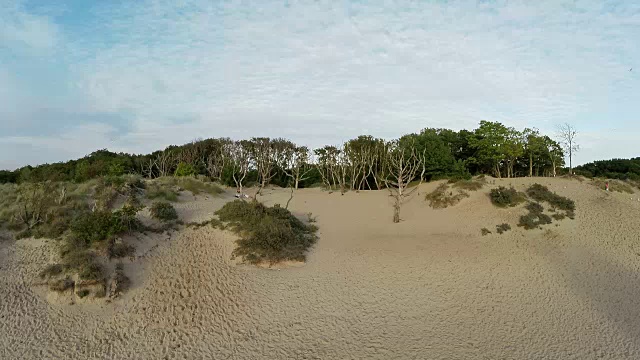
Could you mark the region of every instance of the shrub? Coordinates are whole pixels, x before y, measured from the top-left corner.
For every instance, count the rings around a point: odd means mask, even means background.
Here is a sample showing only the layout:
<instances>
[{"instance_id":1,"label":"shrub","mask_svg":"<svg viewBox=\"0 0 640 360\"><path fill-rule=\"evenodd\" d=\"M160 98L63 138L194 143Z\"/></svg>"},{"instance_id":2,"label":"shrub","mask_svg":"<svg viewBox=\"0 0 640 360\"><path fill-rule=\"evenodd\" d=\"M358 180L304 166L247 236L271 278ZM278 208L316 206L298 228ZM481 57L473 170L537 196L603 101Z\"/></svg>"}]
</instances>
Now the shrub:
<instances>
[{"instance_id":1,"label":"shrub","mask_svg":"<svg viewBox=\"0 0 640 360\"><path fill-rule=\"evenodd\" d=\"M90 290L86 289L84 289L79 291L78 290L77 294L79 298L83 298L89 295L90 294Z\"/></svg>"},{"instance_id":2,"label":"shrub","mask_svg":"<svg viewBox=\"0 0 640 360\"><path fill-rule=\"evenodd\" d=\"M477 180L459 180L454 183L453 187L462 189L470 191L475 191L479 190L484 187L484 182Z\"/></svg>"},{"instance_id":3,"label":"shrub","mask_svg":"<svg viewBox=\"0 0 640 360\"><path fill-rule=\"evenodd\" d=\"M539 184L532 184L527 190L527 195L533 199L540 202L544 201L557 208L563 210L567 211L571 211L575 210L575 202L572 200L562 196L550 191L547 187Z\"/></svg>"},{"instance_id":4,"label":"shrub","mask_svg":"<svg viewBox=\"0 0 640 360\"><path fill-rule=\"evenodd\" d=\"M118 263L115 268L114 275L112 281L112 290L114 294L122 293L128 290L130 286L131 282L124 272L124 267L122 263Z\"/></svg>"},{"instance_id":5,"label":"shrub","mask_svg":"<svg viewBox=\"0 0 640 360\"><path fill-rule=\"evenodd\" d=\"M127 215L121 212L112 213L111 211L98 211L94 212L82 214L72 221L70 228L74 235L78 238L84 240L86 244L108 240L119 234L128 230L128 226L127 221L123 221Z\"/></svg>"},{"instance_id":6,"label":"shrub","mask_svg":"<svg viewBox=\"0 0 640 360\"><path fill-rule=\"evenodd\" d=\"M485 228L482 228L481 231L482 236L485 236L492 233L489 229Z\"/></svg>"},{"instance_id":7,"label":"shrub","mask_svg":"<svg viewBox=\"0 0 640 360\"><path fill-rule=\"evenodd\" d=\"M190 192L194 195L198 195L204 193L211 195L216 195L220 194L224 192L220 187L212 183L206 183L194 178L183 178L185 179L180 179L179 183L181 187Z\"/></svg>"},{"instance_id":8,"label":"shrub","mask_svg":"<svg viewBox=\"0 0 640 360\"><path fill-rule=\"evenodd\" d=\"M93 280L95 281L104 280L104 272L103 267L99 264L93 262L88 264L80 269L79 273L79 277L84 280Z\"/></svg>"},{"instance_id":9,"label":"shrub","mask_svg":"<svg viewBox=\"0 0 640 360\"><path fill-rule=\"evenodd\" d=\"M50 278L55 277L63 273L64 269L63 265L57 264L53 264L49 265L43 270L39 273L39 277L42 279Z\"/></svg>"},{"instance_id":10,"label":"shrub","mask_svg":"<svg viewBox=\"0 0 640 360\"><path fill-rule=\"evenodd\" d=\"M508 189L502 186L497 188L491 189L490 196L491 200L493 204L499 207L511 207L515 206L526 200L523 194L512 187Z\"/></svg>"},{"instance_id":11,"label":"shrub","mask_svg":"<svg viewBox=\"0 0 640 360\"><path fill-rule=\"evenodd\" d=\"M117 243L115 242L111 244L108 251L109 253L109 258L120 258L132 256L135 252L136 248L132 245L125 243L121 242Z\"/></svg>"},{"instance_id":12,"label":"shrub","mask_svg":"<svg viewBox=\"0 0 640 360\"><path fill-rule=\"evenodd\" d=\"M182 162L178 164L177 169L176 169L174 174L176 177L193 176L197 173L197 172L194 166L190 164L183 162Z\"/></svg>"},{"instance_id":13,"label":"shrub","mask_svg":"<svg viewBox=\"0 0 640 360\"><path fill-rule=\"evenodd\" d=\"M550 216L555 220L559 220L558 221L562 220L566 218L566 215L563 213L555 213Z\"/></svg>"},{"instance_id":14,"label":"shrub","mask_svg":"<svg viewBox=\"0 0 640 360\"><path fill-rule=\"evenodd\" d=\"M74 281L70 279L72 278L66 277L66 278L54 281L49 286L50 290L59 292L63 292L74 287Z\"/></svg>"},{"instance_id":15,"label":"shrub","mask_svg":"<svg viewBox=\"0 0 640 360\"><path fill-rule=\"evenodd\" d=\"M531 213L538 214L542 213L544 210L543 206L541 204L532 202L529 202L526 206L525 208L531 212Z\"/></svg>"},{"instance_id":16,"label":"shrub","mask_svg":"<svg viewBox=\"0 0 640 360\"><path fill-rule=\"evenodd\" d=\"M551 217L545 214L539 213L531 213L531 212L527 214L520 217L520 221L518 226L523 227L528 230L538 228L542 225L548 224L552 223Z\"/></svg>"},{"instance_id":17,"label":"shrub","mask_svg":"<svg viewBox=\"0 0 640 360\"><path fill-rule=\"evenodd\" d=\"M429 193L425 196L425 200L429 201L430 206L435 209L440 209L455 205L465 198L470 196L468 193L462 190L458 190L456 194L449 190L448 185L443 183L438 186L433 192Z\"/></svg>"},{"instance_id":18,"label":"shrub","mask_svg":"<svg viewBox=\"0 0 640 360\"><path fill-rule=\"evenodd\" d=\"M496 230L499 234L503 234L505 232L511 230L511 226L509 224L505 223L502 223L504 224L496 225Z\"/></svg>"},{"instance_id":19,"label":"shrub","mask_svg":"<svg viewBox=\"0 0 640 360\"><path fill-rule=\"evenodd\" d=\"M228 222L236 233L241 236L233 253L234 257L241 257L244 261L255 264L260 263L274 263L287 260L305 261L305 252L316 242L317 238L315 234L317 227L305 224L285 209L277 205L269 208L256 201L248 202L238 200L228 203L216 212L221 221Z\"/></svg>"},{"instance_id":20,"label":"shrub","mask_svg":"<svg viewBox=\"0 0 640 360\"><path fill-rule=\"evenodd\" d=\"M151 216L155 219L166 222L178 219L178 215L176 210L170 203L166 202L154 202L150 209Z\"/></svg>"}]
</instances>

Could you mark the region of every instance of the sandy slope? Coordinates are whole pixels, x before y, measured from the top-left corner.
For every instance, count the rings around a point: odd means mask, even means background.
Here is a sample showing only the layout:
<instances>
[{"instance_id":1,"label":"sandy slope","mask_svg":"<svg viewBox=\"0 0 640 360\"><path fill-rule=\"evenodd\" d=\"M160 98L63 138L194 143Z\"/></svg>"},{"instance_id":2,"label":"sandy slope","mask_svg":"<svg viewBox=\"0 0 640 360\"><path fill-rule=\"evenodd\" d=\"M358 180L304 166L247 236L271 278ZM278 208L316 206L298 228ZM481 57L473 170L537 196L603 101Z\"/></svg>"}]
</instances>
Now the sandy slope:
<instances>
[{"instance_id":1,"label":"sandy slope","mask_svg":"<svg viewBox=\"0 0 640 360\"><path fill-rule=\"evenodd\" d=\"M561 179L496 180L497 185L512 183L521 189L536 180L577 201L577 218L543 230L526 231L514 226L523 209L497 209L490 205L484 189L452 208L432 211L420 198L438 184L422 185L421 194L403 208L402 223L392 225L388 194L381 192L331 194L315 189L299 191L290 205L302 217L309 211L317 216L321 238L303 267L270 271L236 264L230 260L234 236L211 228L188 230L141 239L137 250L146 257L128 266L136 287L117 302L69 305L62 301L48 301L44 291L30 285L42 263L47 263L53 245L37 239L0 244L0 359L44 358L247 359L640 359L640 203L637 195L605 193L586 183ZM180 213L188 221L208 219L230 196L223 199L183 198ZM480 227L493 228L501 222L510 222L515 229L504 235L480 236ZM262 199L266 204L285 203L289 192L271 189Z\"/></svg>"}]
</instances>

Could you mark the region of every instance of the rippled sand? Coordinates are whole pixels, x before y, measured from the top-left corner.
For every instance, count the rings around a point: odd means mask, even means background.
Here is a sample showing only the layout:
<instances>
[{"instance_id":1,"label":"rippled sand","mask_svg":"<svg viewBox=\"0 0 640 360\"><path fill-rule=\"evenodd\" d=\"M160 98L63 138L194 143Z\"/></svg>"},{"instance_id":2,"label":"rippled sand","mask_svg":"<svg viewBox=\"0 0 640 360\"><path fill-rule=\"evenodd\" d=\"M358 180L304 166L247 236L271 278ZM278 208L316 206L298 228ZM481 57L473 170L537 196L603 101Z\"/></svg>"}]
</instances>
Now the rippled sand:
<instances>
[{"instance_id":1,"label":"rippled sand","mask_svg":"<svg viewBox=\"0 0 640 360\"><path fill-rule=\"evenodd\" d=\"M321 237L304 266L273 270L235 264L230 258L235 236L209 227L141 238L137 244L142 259L125 265L135 287L122 298L110 303L95 300L70 306L71 299L57 298L34 284L37 273L53 256L54 243L41 240L0 241L0 359L200 359L640 359L640 202L637 195L606 193L584 182L556 179L497 180L497 185L513 183L519 189L536 180L577 201L577 218L550 225L544 230L526 231L515 226L524 209L498 209L491 206L484 189L452 208L432 211L421 198L438 184L422 185L421 194L403 208L401 224L392 224L388 192L329 193L314 189L297 191L290 207L304 219L309 211L317 217ZM178 206L185 221L206 220L227 199L187 196ZM480 236L480 227L491 228L508 221L514 229L504 235ZM287 203L288 190L270 190L262 199L266 204Z\"/></svg>"}]
</instances>

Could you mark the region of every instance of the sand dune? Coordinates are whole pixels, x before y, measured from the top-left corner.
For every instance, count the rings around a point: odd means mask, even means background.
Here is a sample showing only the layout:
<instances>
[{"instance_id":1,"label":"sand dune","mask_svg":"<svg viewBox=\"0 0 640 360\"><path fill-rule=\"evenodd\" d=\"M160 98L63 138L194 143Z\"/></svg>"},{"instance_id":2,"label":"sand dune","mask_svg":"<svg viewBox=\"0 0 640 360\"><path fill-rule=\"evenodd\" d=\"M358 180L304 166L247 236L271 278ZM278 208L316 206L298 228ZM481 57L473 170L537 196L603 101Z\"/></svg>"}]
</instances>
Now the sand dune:
<instances>
[{"instance_id":1,"label":"sand dune","mask_svg":"<svg viewBox=\"0 0 640 360\"><path fill-rule=\"evenodd\" d=\"M236 264L231 258L234 235L207 227L140 238L137 248L143 259L126 265L135 286L124 297L111 303L100 301L71 305L63 299L51 299L45 290L33 285L37 273L53 254L54 242L41 240L0 241L0 359L110 359L610 359L640 359L640 202L637 194L605 193L585 181L545 179L496 180L496 186L512 184L521 190L535 181L577 201L576 219L555 223L542 230L524 230L515 226L524 209L498 209L489 204L486 187L454 207L433 211L421 198L438 184L424 184L418 195L403 208L401 224L393 224L388 192L330 193L315 189L299 190L290 205L293 212L303 217L310 211L317 217L320 238L304 266L274 270ZM177 207L184 221L206 221L231 195L220 198L184 196ZM260 199L267 204L286 203L288 190L271 189ZM481 227L494 228L507 221L514 229L503 235L480 236Z\"/></svg>"}]
</instances>

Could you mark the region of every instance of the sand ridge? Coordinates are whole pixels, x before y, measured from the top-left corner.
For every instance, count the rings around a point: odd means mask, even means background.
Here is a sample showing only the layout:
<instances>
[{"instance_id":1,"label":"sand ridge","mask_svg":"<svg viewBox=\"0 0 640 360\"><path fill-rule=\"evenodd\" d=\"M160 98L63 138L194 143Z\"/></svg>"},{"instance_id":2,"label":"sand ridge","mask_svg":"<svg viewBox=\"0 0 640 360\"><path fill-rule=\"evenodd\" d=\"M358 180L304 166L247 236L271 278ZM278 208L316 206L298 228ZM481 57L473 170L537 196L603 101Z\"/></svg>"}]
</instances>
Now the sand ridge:
<instances>
[{"instance_id":1,"label":"sand ridge","mask_svg":"<svg viewBox=\"0 0 640 360\"><path fill-rule=\"evenodd\" d=\"M207 227L140 238L138 250L146 252L146 257L128 265L127 272L135 273L133 290L111 304L71 305L47 301L45 292L31 285L38 271L52 257L53 241L25 239L15 242L0 242L0 359L112 358L117 359L182 359L191 358L246 359L630 359L640 358L640 231L638 194L605 193L584 181L545 179L498 179L492 186L512 184L521 191L535 181L577 201L576 220L561 221L542 230L527 231L515 226L524 209L499 209L490 205L485 188L450 209L432 210L421 198L439 184L425 184L402 211L400 224L391 224L392 213L387 192L333 193L312 189L297 191L290 209L302 218L310 211L317 217L320 238L303 267L264 269L238 264L230 258L235 235ZM186 222L207 220L231 195L222 198L186 197L176 206ZM259 199L267 204L286 203L290 193L284 189L270 189ZM508 221L514 229L503 235L480 236L480 227L491 228Z\"/></svg>"}]
</instances>

